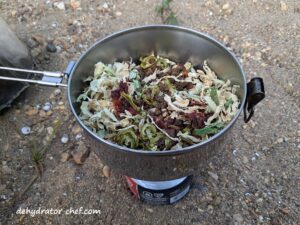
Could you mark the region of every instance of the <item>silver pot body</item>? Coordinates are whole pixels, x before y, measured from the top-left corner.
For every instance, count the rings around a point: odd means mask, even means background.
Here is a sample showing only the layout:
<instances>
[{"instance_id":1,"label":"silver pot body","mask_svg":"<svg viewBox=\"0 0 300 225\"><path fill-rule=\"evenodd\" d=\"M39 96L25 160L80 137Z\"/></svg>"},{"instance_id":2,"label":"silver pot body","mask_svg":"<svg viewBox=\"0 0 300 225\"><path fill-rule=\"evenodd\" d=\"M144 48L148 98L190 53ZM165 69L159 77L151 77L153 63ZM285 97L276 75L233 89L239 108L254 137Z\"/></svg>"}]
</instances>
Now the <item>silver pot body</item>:
<instances>
[{"instance_id":1,"label":"silver pot body","mask_svg":"<svg viewBox=\"0 0 300 225\"><path fill-rule=\"evenodd\" d=\"M229 131L235 123L243 108L246 98L247 85L245 76L242 69L235 56L231 53L221 44L212 38L206 35L190 29L172 26L158 25L154 26L146 26L134 28L116 33L101 40L89 49L77 62L69 77L68 90L68 96L72 111L77 120L83 128L88 134L92 146L96 154L109 166L114 170L131 177L143 180L156 181L170 180L193 174L200 167L205 167L209 158L220 151L224 151L228 145L229 136ZM171 59L174 61L183 63L189 61L196 65L201 65L206 59L208 64L216 73L220 77L225 80L229 79L232 83L240 86L237 94L241 101L241 105L237 114L231 122L220 132L207 140L195 145L181 149L169 151L157 152L130 149L113 143L100 138L82 123L78 116L80 112L76 99L86 86L84 82L85 78L93 73L95 64L100 61L107 63L111 63L115 61L121 61L130 59L137 60L142 56L150 54L151 52Z\"/></svg>"}]
</instances>

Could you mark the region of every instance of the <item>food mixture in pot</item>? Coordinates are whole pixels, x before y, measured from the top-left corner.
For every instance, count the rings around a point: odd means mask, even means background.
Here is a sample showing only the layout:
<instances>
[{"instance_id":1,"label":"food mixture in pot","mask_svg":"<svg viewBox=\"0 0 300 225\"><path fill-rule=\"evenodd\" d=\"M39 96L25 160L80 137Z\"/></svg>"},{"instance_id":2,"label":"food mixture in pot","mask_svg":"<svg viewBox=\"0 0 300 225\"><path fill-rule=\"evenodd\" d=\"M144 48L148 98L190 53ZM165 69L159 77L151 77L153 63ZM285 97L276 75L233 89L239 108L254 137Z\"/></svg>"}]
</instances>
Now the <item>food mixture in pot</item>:
<instances>
[{"instance_id":1,"label":"food mixture in pot","mask_svg":"<svg viewBox=\"0 0 300 225\"><path fill-rule=\"evenodd\" d=\"M193 145L207 139L222 130L233 118L237 113L240 103L236 93L238 85L231 85L230 80L225 81L218 78L205 61L202 69L196 69L189 61L182 65L165 58L152 54L141 58L137 64L131 61L117 62L110 64L99 62L95 65L94 73L85 80L89 85L77 99L81 106L80 118L87 127L100 137L123 146L131 148L152 151L161 151L177 149Z\"/></svg>"}]
</instances>

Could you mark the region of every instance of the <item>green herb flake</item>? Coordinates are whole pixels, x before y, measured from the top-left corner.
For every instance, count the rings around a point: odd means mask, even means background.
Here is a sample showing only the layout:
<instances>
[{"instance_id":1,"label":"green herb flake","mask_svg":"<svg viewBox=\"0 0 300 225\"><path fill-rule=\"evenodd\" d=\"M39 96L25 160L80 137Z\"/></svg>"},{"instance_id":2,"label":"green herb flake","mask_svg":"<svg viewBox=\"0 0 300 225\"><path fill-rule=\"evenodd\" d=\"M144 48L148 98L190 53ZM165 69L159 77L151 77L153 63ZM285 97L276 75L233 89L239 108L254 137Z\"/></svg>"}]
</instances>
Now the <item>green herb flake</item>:
<instances>
[{"instance_id":1,"label":"green herb flake","mask_svg":"<svg viewBox=\"0 0 300 225\"><path fill-rule=\"evenodd\" d=\"M193 131L193 135L201 136L204 135L212 135L217 133L224 128L224 124L220 122L216 122L214 123L213 123L201 129L194 129Z\"/></svg>"},{"instance_id":2,"label":"green herb flake","mask_svg":"<svg viewBox=\"0 0 300 225\"><path fill-rule=\"evenodd\" d=\"M132 128L128 130L119 132L117 136L116 134L116 142L121 145L124 145L130 148L136 148L138 145L138 138Z\"/></svg>"},{"instance_id":3,"label":"green herb flake","mask_svg":"<svg viewBox=\"0 0 300 225\"><path fill-rule=\"evenodd\" d=\"M224 105L225 109L227 109L232 106L232 105L234 102L231 98L227 100Z\"/></svg>"},{"instance_id":4,"label":"green herb flake","mask_svg":"<svg viewBox=\"0 0 300 225\"><path fill-rule=\"evenodd\" d=\"M124 92L121 92L121 96L126 100L127 100L130 105L132 106L135 111L139 112L140 110L140 109L133 101L132 97Z\"/></svg>"},{"instance_id":5,"label":"green herb flake","mask_svg":"<svg viewBox=\"0 0 300 225\"><path fill-rule=\"evenodd\" d=\"M218 107L219 104L219 100L218 96L217 89L216 87L212 87L211 89L210 87L210 95L211 99L215 102Z\"/></svg>"}]
</instances>

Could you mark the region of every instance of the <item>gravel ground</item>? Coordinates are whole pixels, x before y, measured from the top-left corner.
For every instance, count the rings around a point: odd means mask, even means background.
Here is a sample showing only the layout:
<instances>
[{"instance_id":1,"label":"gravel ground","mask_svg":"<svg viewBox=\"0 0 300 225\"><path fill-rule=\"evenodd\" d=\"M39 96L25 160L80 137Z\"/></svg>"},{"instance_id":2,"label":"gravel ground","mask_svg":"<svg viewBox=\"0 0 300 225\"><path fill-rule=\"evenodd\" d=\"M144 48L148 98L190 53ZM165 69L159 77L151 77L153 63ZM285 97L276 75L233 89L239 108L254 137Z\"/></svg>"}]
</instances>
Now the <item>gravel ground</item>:
<instances>
[{"instance_id":1,"label":"gravel ground","mask_svg":"<svg viewBox=\"0 0 300 225\"><path fill-rule=\"evenodd\" d=\"M1 164L0 207L0 224L248 224L300 224L300 192L299 188L300 134L300 1L259 0L205 1L187 0L189 1L174 1L171 6L178 18L180 25L207 33L228 46L239 58L248 77L259 76L264 78L267 97L257 108L253 120L245 126L241 117L234 128L231 143L221 156L212 158L208 163L208 171L200 171L194 180L194 186L185 199L174 205L158 207L140 203L129 192L122 177L114 172L108 173L100 159L92 152L82 166L78 165L72 160L67 160L69 154L78 150L87 151L85 139L70 113L67 102L65 90L32 85L18 100L11 109L6 110L0 117ZM146 0L109 1L97 0L65 1L41 0L37 1L23 0L0 0L0 13L20 38L31 50L37 69L56 71L64 69L69 60L78 58L83 52L97 40L117 31L134 26L148 24L160 24L162 19L155 14L155 7L161 2ZM91 215L39 215L33 216L16 214L17 208L27 208L34 209L78 209L100 209L102 213ZM43 149L45 145L49 148L41 163L36 166L31 156L32 149ZM30 126L33 132L26 136L20 133L22 126ZM38 105L42 106L48 101L54 107L50 110L36 109ZM37 171L41 172L42 176L37 176ZM38 147L32 147L36 141ZM56 49L55 53L48 52ZM31 187L25 188L31 183Z\"/></svg>"}]
</instances>

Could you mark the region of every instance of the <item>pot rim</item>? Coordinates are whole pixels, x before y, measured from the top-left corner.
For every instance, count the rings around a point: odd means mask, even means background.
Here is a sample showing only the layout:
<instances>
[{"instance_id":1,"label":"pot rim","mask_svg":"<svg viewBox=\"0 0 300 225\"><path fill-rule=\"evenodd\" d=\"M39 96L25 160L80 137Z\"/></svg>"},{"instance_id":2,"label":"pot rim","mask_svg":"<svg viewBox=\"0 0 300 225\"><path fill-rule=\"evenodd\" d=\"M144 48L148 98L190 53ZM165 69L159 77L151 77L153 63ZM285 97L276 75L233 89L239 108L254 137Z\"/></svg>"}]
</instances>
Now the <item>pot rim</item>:
<instances>
[{"instance_id":1,"label":"pot rim","mask_svg":"<svg viewBox=\"0 0 300 225\"><path fill-rule=\"evenodd\" d=\"M246 99L247 90L246 77L242 67L236 56L230 51L221 43L212 37L207 34L189 28L170 25L144 25L142 26L138 26L116 32L103 38L99 40L95 43L82 55L76 63L69 77L68 82L68 99L72 112L77 120L83 129L89 133L93 138L111 147L115 150L123 152L141 155L154 156L163 156L178 155L190 152L195 150L212 142L217 140L229 130L237 120L243 109ZM93 50L96 46L102 43L110 40L124 34L138 31L143 30L150 30L152 29L164 29L177 30L190 33L206 39L221 48L231 56L238 67L243 77L244 85L244 95L237 113L227 126L215 135L202 142L186 147L180 149L163 151L158 151L138 150L119 145L99 137L94 133L81 121L74 108L72 104L70 91L71 87L72 77L78 66L85 58L89 52Z\"/></svg>"}]
</instances>

